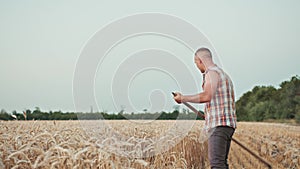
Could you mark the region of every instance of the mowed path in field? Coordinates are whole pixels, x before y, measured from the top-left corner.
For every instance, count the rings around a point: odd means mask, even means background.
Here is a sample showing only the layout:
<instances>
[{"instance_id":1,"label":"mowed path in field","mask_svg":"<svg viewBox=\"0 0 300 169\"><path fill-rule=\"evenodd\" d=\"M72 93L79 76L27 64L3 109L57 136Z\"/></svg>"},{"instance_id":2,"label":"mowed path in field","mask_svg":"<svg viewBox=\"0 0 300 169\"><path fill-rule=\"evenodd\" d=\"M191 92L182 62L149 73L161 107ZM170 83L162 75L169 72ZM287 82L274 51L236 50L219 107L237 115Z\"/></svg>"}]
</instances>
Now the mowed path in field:
<instances>
[{"instance_id":1,"label":"mowed path in field","mask_svg":"<svg viewBox=\"0 0 300 169\"><path fill-rule=\"evenodd\" d=\"M273 168L291 168L295 169L300 167L300 126L294 126L283 124L270 123L238 122L238 128L235 133L234 137L271 164ZM232 142L231 152L229 157L232 168L240 169L242 165L245 168L267 168L264 165L248 153L240 148L239 146Z\"/></svg>"},{"instance_id":2,"label":"mowed path in field","mask_svg":"<svg viewBox=\"0 0 300 169\"><path fill-rule=\"evenodd\" d=\"M0 168L115 168L209 168L207 156L207 144L201 130L203 126L203 121L165 121L161 120L151 121L105 121L0 121ZM283 124L239 122L234 137L261 157L268 161L275 168L300 168L300 126L292 126ZM229 164L231 168L241 169L242 168L266 168L266 166L260 162L232 141L229 157Z\"/></svg>"}]
</instances>

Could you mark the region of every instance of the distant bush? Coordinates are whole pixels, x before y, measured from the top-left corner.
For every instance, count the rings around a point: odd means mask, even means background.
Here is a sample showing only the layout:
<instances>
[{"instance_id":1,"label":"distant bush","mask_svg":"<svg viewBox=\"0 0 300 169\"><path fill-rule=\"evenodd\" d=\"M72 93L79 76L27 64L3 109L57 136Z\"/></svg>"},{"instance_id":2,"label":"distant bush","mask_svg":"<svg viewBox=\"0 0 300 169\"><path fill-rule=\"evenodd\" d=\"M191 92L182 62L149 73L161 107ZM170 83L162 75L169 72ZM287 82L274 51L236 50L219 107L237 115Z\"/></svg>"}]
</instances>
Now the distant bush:
<instances>
[{"instance_id":1,"label":"distant bush","mask_svg":"<svg viewBox=\"0 0 300 169\"><path fill-rule=\"evenodd\" d=\"M293 76L289 81L285 81L280 84L280 88L278 90L272 86L256 86L250 91L246 93L237 101L236 105L237 113L237 117L239 121L262 121L270 119L294 119L300 123L300 76Z\"/></svg>"}]
</instances>

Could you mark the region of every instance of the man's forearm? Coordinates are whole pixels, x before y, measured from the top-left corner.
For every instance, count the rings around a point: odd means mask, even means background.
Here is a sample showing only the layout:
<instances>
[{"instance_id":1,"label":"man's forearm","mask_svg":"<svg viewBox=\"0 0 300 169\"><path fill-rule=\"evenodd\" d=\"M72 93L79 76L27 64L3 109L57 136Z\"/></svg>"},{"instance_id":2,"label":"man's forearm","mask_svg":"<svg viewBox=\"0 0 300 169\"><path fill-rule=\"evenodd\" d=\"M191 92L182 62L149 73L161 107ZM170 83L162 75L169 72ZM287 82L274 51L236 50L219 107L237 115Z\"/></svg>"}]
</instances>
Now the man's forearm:
<instances>
[{"instance_id":1,"label":"man's forearm","mask_svg":"<svg viewBox=\"0 0 300 169\"><path fill-rule=\"evenodd\" d=\"M197 103L202 103L209 102L211 99L211 97L207 94L203 92L204 93L200 93L195 95L188 95L182 96L182 102L186 102Z\"/></svg>"}]
</instances>

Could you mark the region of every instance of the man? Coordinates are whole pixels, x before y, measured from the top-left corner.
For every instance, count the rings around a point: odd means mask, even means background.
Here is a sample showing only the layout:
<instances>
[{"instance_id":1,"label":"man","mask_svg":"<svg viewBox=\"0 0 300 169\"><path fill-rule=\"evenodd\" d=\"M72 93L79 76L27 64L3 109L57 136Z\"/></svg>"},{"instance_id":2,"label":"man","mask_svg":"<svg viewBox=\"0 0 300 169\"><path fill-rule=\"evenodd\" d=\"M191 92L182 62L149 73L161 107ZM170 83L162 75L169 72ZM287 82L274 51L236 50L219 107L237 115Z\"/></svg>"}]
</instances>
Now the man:
<instances>
[{"instance_id":1,"label":"man","mask_svg":"<svg viewBox=\"0 0 300 169\"><path fill-rule=\"evenodd\" d=\"M203 85L202 83L203 92L193 95L183 95L177 92L174 98L177 103L187 102L198 103L205 103L205 127L211 134L208 140L208 152L210 164L212 169L224 169L228 168L227 160L230 147L231 139L236 127L235 101L234 96L234 91L232 82L229 76L220 68L213 62L212 55L208 48L199 48L195 53L194 61L196 65L203 75Z\"/></svg>"}]
</instances>

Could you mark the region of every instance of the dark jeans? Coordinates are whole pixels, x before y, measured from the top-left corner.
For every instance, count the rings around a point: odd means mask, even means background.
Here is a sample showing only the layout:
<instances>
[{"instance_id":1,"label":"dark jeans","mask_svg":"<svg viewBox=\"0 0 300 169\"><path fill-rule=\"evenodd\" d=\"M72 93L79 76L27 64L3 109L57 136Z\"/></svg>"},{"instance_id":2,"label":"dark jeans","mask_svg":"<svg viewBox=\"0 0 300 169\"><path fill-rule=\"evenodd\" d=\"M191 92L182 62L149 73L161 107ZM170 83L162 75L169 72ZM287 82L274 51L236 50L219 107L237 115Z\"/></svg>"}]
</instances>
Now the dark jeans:
<instances>
[{"instance_id":1,"label":"dark jeans","mask_svg":"<svg viewBox=\"0 0 300 169\"><path fill-rule=\"evenodd\" d=\"M212 130L213 133L212 133L208 140L208 152L211 169L229 169L227 161L228 155L230 148L231 139L235 129L230 127L224 126L219 126L213 129Z\"/></svg>"}]
</instances>

